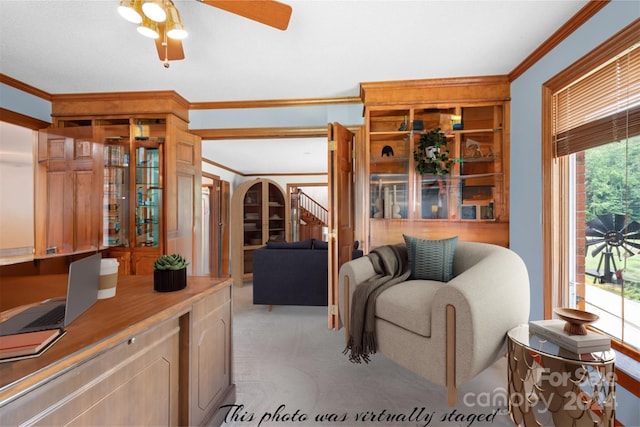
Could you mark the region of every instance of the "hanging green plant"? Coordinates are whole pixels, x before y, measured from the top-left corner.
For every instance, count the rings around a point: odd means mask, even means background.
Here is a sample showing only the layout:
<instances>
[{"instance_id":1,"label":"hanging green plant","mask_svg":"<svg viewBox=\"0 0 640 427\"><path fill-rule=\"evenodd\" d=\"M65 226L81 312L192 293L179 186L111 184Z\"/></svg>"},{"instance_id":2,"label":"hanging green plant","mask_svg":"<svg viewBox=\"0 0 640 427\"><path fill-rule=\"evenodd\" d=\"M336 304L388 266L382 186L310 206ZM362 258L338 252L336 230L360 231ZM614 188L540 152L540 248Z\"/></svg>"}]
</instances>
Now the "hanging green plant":
<instances>
[{"instance_id":1,"label":"hanging green plant","mask_svg":"<svg viewBox=\"0 0 640 427\"><path fill-rule=\"evenodd\" d=\"M447 142L445 134L438 128L433 130L423 133L413 153L414 159L416 162L416 171L422 175L429 174L441 176L450 174L453 164L453 160L449 158L449 152L447 149Z\"/></svg>"}]
</instances>

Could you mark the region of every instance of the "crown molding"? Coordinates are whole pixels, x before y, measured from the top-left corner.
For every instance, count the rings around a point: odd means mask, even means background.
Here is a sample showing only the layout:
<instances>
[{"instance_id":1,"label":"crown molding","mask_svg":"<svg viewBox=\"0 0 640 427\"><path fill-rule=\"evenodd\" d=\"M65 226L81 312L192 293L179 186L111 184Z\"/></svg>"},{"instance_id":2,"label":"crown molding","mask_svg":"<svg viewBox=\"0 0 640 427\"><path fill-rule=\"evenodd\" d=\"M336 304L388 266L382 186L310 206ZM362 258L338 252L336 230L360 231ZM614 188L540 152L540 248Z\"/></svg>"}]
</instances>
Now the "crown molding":
<instances>
[{"instance_id":1,"label":"crown molding","mask_svg":"<svg viewBox=\"0 0 640 427\"><path fill-rule=\"evenodd\" d=\"M211 160L203 157L201 162L206 163L219 168L230 172L240 176L247 177L253 177L276 176L327 176L327 172L315 172L293 173L281 173L275 172L271 173L267 172L255 173L246 174ZM207 172L203 172L203 176L204 174ZM309 183L304 185L310 185Z\"/></svg>"},{"instance_id":2,"label":"crown molding","mask_svg":"<svg viewBox=\"0 0 640 427\"><path fill-rule=\"evenodd\" d=\"M325 177L329 174L326 172L320 172L298 173L274 173L265 172L261 173L243 174L243 176L248 177L261 177L270 176L270 177L277 176L281 176L279 177L286 176L325 176Z\"/></svg>"},{"instance_id":3,"label":"crown molding","mask_svg":"<svg viewBox=\"0 0 640 427\"><path fill-rule=\"evenodd\" d=\"M133 101L155 99L170 99L174 101L185 108L189 108L189 102L175 91L171 90L165 90L161 91L141 91L119 92L105 92L83 93L56 94L52 96L52 102L95 101Z\"/></svg>"},{"instance_id":4,"label":"crown molding","mask_svg":"<svg viewBox=\"0 0 640 427\"><path fill-rule=\"evenodd\" d=\"M591 0L568 21L563 25L513 70L508 75L509 81L512 82L520 76L568 37L572 33L607 5L612 0Z\"/></svg>"},{"instance_id":5,"label":"crown molding","mask_svg":"<svg viewBox=\"0 0 640 427\"><path fill-rule=\"evenodd\" d=\"M0 121L35 130L47 128L51 125L51 123L44 121L9 110L0 107Z\"/></svg>"},{"instance_id":6,"label":"crown molding","mask_svg":"<svg viewBox=\"0 0 640 427\"><path fill-rule=\"evenodd\" d=\"M189 129L190 133L200 136L204 140L239 139L283 138L299 138L322 137L327 137L327 126L314 128L304 127L264 128L243 128L211 129Z\"/></svg>"},{"instance_id":7,"label":"crown molding","mask_svg":"<svg viewBox=\"0 0 640 427\"><path fill-rule=\"evenodd\" d=\"M471 76L388 81L364 82L360 83L360 96L366 109L374 106L383 107L420 104L432 99L437 99L439 104L453 103L462 101L469 102L482 102L505 101L510 99L510 85L507 75L488 75L486 76Z\"/></svg>"},{"instance_id":8,"label":"crown molding","mask_svg":"<svg viewBox=\"0 0 640 427\"><path fill-rule=\"evenodd\" d=\"M243 176L243 173L234 169L228 167L222 164L213 161L207 158L203 157L202 158L202 163L206 163L224 170L228 171L237 175ZM205 173L203 170L203 174Z\"/></svg>"},{"instance_id":9,"label":"crown molding","mask_svg":"<svg viewBox=\"0 0 640 427\"><path fill-rule=\"evenodd\" d=\"M543 86L554 92L576 79L629 48L638 42L638 36L640 33L640 20L636 20L630 24L595 48L558 74L546 81Z\"/></svg>"},{"instance_id":10,"label":"crown molding","mask_svg":"<svg viewBox=\"0 0 640 427\"><path fill-rule=\"evenodd\" d=\"M13 78L4 74L0 73L0 83L2 83L20 90L30 94L48 101L52 101L52 95L44 91L29 85Z\"/></svg>"},{"instance_id":11,"label":"crown molding","mask_svg":"<svg viewBox=\"0 0 640 427\"><path fill-rule=\"evenodd\" d=\"M350 97L316 98L277 99L271 100L256 100L208 102L194 102L190 104L190 109L195 110L226 109L257 108L286 107L295 107L306 106L325 105L348 104L361 103L361 98L355 95Z\"/></svg>"}]
</instances>

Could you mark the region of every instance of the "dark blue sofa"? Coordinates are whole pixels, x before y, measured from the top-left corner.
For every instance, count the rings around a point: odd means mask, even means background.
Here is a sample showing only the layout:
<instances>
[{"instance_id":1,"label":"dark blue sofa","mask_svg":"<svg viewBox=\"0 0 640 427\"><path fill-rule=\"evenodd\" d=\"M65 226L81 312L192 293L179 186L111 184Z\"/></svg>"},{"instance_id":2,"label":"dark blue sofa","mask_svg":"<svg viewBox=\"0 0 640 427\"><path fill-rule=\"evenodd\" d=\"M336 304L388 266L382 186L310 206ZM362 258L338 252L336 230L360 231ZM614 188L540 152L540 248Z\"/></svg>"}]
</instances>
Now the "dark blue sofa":
<instances>
[{"instance_id":1,"label":"dark blue sofa","mask_svg":"<svg viewBox=\"0 0 640 427\"><path fill-rule=\"evenodd\" d=\"M315 239L310 239L300 242L267 242L267 245L253 252L253 304L279 305L326 306L328 301L328 259L327 242Z\"/></svg>"}]
</instances>

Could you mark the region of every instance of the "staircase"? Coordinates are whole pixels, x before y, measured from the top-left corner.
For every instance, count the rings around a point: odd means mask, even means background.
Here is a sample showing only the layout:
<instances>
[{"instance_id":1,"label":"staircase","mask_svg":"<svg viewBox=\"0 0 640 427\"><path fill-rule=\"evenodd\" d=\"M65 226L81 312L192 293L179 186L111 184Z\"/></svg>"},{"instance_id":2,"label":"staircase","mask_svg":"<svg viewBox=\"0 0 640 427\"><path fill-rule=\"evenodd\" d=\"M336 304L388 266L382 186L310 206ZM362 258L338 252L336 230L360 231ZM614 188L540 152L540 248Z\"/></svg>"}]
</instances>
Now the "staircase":
<instances>
[{"instance_id":1,"label":"staircase","mask_svg":"<svg viewBox=\"0 0 640 427\"><path fill-rule=\"evenodd\" d=\"M327 226L328 218L328 213L327 209L303 192L299 190L298 197L298 204L300 211L300 219L310 226L316 225L317 226Z\"/></svg>"},{"instance_id":2,"label":"staircase","mask_svg":"<svg viewBox=\"0 0 640 427\"><path fill-rule=\"evenodd\" d=\"M328 213L327 209L301 190L299 189L291 193L292 218L294 223L292 233L293 241L304 240L309 238L324 239L323 229L326 229L328 222Z\"/></svg>"}]
</instances>

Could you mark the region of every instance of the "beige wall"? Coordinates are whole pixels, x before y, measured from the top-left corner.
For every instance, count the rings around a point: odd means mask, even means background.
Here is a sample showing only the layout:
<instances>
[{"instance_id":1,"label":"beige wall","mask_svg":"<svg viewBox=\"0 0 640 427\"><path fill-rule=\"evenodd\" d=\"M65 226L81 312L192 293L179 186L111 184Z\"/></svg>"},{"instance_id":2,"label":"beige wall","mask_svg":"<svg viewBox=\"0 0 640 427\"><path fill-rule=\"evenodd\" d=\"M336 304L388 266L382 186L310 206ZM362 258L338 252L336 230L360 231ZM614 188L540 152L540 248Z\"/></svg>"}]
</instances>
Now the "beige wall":
<instances>
[{"instance_id":1,"label":"beige wall","mask_svg":"<svg viewBox=\"0 0 640 427\"><path fill-rule=\"evenodd\" d=\"M34 234L33 163L33 132L29 129L6 123L0 121L0 255L19 255L21 250L30 252L34 244Z\"/></svg>"}]
</instances>

